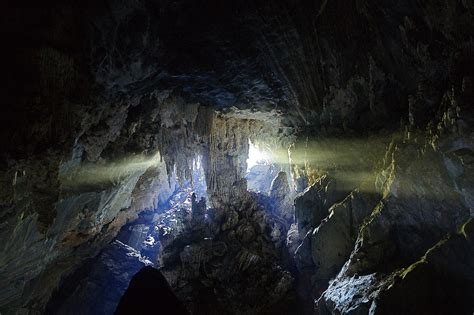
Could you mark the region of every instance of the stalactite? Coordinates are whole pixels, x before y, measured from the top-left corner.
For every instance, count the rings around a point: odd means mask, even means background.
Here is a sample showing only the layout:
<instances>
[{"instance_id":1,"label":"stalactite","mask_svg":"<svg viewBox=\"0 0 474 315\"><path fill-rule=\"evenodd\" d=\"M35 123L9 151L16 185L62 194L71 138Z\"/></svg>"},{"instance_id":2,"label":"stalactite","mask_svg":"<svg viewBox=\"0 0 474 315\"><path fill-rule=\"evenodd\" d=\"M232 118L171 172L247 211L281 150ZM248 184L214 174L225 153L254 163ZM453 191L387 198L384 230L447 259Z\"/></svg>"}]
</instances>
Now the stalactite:
<instances>
[{"instance_id":1,"label":"stalactite","mask_svg":"<svg viewBox=\"0 0 474 315\"><path fill-rule=\"evenodd\" d=\"M182 186L185 181L193 182L192 174L195 168L194 161L200 159L205 175L211 203L215 205L232 203L233 196L237 196L247 189L245 178L247 168L247 160L249 152L249 140L258 145L269 140L281 144L281 137L286 137L286 133L280 133L280 128L274 128L276 120L278 127L280 123L278 116L274 113L254 119L248 119L253 116L248 112L236 110L224 113L202 105L191 104L189 110L180 98L168 97L160 106L160 116L161 124L159 140L159 150L165 162L169 179L174 175Z\"/></svg>"}]
</instances>

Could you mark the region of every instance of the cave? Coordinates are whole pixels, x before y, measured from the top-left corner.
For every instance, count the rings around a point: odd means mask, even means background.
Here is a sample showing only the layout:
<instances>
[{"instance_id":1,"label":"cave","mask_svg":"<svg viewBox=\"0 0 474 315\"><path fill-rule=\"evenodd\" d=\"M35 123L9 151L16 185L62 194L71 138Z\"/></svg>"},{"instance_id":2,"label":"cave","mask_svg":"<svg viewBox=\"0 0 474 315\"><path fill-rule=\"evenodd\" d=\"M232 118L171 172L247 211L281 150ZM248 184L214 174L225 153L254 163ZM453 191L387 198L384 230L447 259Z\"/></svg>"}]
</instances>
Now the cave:
<instances>
[{"instance_id":1,"label":"cave","mask_svg":"<svg viewBox=\"0 0 474 315\"><path fill-rule=\"evenodd\" d=\"M46 0L42 1L4 0L0 5L3 42L0 62L3 75L0 112L0 314L321 314L474 314L474 2L467 0L353 0L226 0Z\"/></svg>"}]
</instances>

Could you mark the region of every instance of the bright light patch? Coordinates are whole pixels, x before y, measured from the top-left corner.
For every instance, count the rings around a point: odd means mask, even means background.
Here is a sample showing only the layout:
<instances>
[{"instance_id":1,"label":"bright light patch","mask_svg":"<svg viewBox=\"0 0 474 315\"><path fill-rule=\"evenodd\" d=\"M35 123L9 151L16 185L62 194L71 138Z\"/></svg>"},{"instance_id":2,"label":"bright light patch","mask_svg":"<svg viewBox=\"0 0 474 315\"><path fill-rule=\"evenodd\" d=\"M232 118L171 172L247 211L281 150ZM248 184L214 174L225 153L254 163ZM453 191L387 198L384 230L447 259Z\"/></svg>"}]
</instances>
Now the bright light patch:
<instances>
[{"instance_id":1,"label":"bright light patch","mask_svg":"<svg viewBox=\"0 0 474 315\"><path fill-rule=\"evenodd\" d=\"M266 152L259 150L260 149L249 141L249 155L247 161L247 170L258 164L262 164L266 162L269 158L269 156Z\"/></svg>"}]
</instances>

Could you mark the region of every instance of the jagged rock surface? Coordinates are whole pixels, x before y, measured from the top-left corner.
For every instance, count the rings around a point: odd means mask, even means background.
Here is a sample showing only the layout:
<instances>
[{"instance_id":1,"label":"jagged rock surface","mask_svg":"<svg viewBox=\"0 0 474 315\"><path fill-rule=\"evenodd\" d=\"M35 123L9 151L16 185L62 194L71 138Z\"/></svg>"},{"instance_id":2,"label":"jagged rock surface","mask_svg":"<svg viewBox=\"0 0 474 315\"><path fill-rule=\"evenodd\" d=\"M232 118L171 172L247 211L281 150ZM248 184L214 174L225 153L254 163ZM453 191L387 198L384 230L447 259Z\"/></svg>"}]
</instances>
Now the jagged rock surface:
<instances>
[{"instance_id":1,"label":"jagged rock surface","mask_svg":"<svg viewBox=\"0 0 474 315\"><path fill-rule=\"evenodd\" d=\"M258 192L263 194L267 194L270 192L271 184L273 180L278 173L278 168L271 164L258 164L250 168L247 173L245 178L247 179L247 189L253 191Z\"/></svg>"},{"instance_id":2,"label":"jagged rock surface","mask_svg":"<svg viewBox=\"0 0 474 315\"><path fill-rule=\"evenodd\" d=\"M384 198L362 229L350 261L343 268L340 279L355 279L354 286L368 287L375 276L354 273L390 272L414 261L443 236L473 212L472 153L473 51L472 45L473 5L470 1L292 1L231 1L224 4L213 1L87 1L43 1L32 6L22 1L6 1L0 5L6 48L0 62L7 82L2 87L0 126L0 311L41 313L54 287L86 259L97 255L138 212L164 201L174 186L172 173L176 170L180 182L191 178L194 158L201 154L212 202L226 210L213 213L222 230L233 231L244 239L253 231L247 224L239 225L241 198L246 195L243 178L248 141L266 140L287 149L292 140L307 142L308 137L353 137L381 132L382 136L398 131L400 122L410 141L394 146L377 183ZM314 230L329 213L328 209L355 188L341 185L340 177L334 177L344 195L333 200L321 195L311 199L316 203L296 210L302 253L311 264L313 259L307 231ZM326 171L333 177L332 167L307 160L292 169L303 169L300 189L312 184ZM158 150L164 162L156 172L153 160ZM428 199L425 193L447 196L446 200ZM275 226L270 229L277 240L284 229ZM354 304L367 303L349 294ZM416 133L430 135L426 144ZM289 244L297 237L293 226ZM317 212L302 210L318 208Z\"/></svg>"},{"instance_id":3,"label":"jagged rock surface","mask_svg":"<svg viewBox=\"0 0 474 315\"><path fill-rule=\"evenodd\" d=\"M180 299L185 302L189 310L197 314L254 314L276 310L279 306L294 302L293 287L294 278L288 270L288 266L283 255L285 232L275 238L272 232L272 227L280 223L260 205L256 201L256 195L247 192L239 208L208 210L209 219L196 221L194 216L177 218L185 228L168 235L162 240L163 252L161 258L162 272ZM193 201L193 209L200 207L201 202ZM234 292L241 292L238 296Z\"/></svg>"},{"instance_id":4,"label":"jagged rock surface","mask_svg":"<svg viewBox=\"0 0 474 315\"><path fill-rule=\"evenodd\" d=\"M64 279L65 285L61 285L59 290L55 291L46 308L46 313L57 314L113 314L121 297L126 290L130 281L135 273L145 266L153 263L141 256L140 252L129 246L121 242L116 240L105 248L96 258L82 266L81 268L68 278Z\"/></svg>"},{"instance_id":5,"label":"jagged rock surface","mask_svg":"<svg viewBox=\"0 0 474 315\"><path fill-rule=\"evenodd\" d=\"M472 134L468 129L452 131L446 135L444 127L439 127L438 132L427 138L405 140L400 143L393 142L387 152L385 169L379 173L376 183L383 197L362 224L350 257L319 300L318 309L320 313L344 313L353 312L381 314L404 313L413 314L426 312L440 314L451 312L466 314L472 311L473 306L470 300L470 292L467 288L473 285L472 272L466 270L472 262L470 232L472 220L469 205L465 201L471 193L456 181L461 174L458 169L446 161L450 155L449 149L459 143L468 148ZM394 303L394 299L408 291L412 292L410 301ZM452 120L448 127L459 120L470 119L470 114L466 113L464 118L459 117ZM460 162L463 176L470 168L463 168ZM440 124L447 126L444 114ZM457 303L446 303L450 297ZM458 258L464 262L457 263ZM471 185L464 181L463 185ZM436 145L443 142L444 146Z\"/></svg>"},{"instance_id":6,"label":"jagged rock surface","mask_svg":"<svg viewBox=\"0 0 474 315\"><path fill-rule=\"evenodd\" d=\"M288 180L288 176L286 172L280 171L277 175L273 180L271 184L269 197L273 205L272 213L286 221L290 224L294 222L295 212L293 202L293 193L290 187Z\"/></svg>"},{"instance_id":7,"label":"jagged rock surface","mask_svg":"<svg viewBox=\"0 0 474 315\"><path fill-rule=\"evenodd\" d=\"M449 313L470 314L474 308L471 301L474 279L472 269L473 260L472 239L472 218L460 226L459 230L441 240L431 248L417 261L407 267L398 269L389 274L383 275L372 274L349 277L332 282L329 288L320 300L318 307L320 314L360 313L383 314L444 314Z\"/></svg>"},{"instance_id":8,"label":"jagged rock surface","mask_svg":"<svg viewBox=\"0 0 474 315\"><path fill-rule=\"evenodd\" d=\"M295 199L295 215L298 225L299 235L305 235L313 228L319 226L322 220L327 217L329 208L335 203L344 197L344 192L338 191L336 181L325 175L318 179L316 183L307 188L304 192L300 193Z\"/></svg>"},{"instance_id":9,"label":"jagged rock surface","mask_svg":"<svg viewBox=\"0 0 474 315\"><path fill-rule=\"evenodd\" d=\"M358 192L353 192L343 201L331 207L329 216L312 232L310 241L311 247L312 261L315 267L314 278L315 284L320 290L325 287L329 280L336 276L339 271L348 259L354 246L359 228L368 214L371 212L377 201L377 196L365 195Z\"/></svg>"}]
</instances>

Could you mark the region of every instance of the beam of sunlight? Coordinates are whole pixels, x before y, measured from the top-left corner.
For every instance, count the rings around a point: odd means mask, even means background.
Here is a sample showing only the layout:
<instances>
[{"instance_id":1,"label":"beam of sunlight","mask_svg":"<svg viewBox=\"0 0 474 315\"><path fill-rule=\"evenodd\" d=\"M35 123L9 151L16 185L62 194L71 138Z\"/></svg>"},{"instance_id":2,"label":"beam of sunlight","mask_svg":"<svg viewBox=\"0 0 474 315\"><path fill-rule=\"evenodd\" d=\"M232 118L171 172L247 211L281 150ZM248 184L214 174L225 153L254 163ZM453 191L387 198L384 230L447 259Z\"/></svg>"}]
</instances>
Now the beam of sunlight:
<instances>
[{"instance_id":1,"label":"beam of sunlight","mask_svg":"<svg viewBox=\"0 0 474 315\"><path fill-rule=\"evenodd\" d=\"M135 172L144 171L151 167L156 167L161 165L159 152L155 155L150 157L148 156L138 155L104 163L88 163L79 165L60 175L60 181L63 189L67 190L84 189L91 189L97 186L102 187L102 188L119 184L122 179Z\"/></svg>"}]
</instances>

